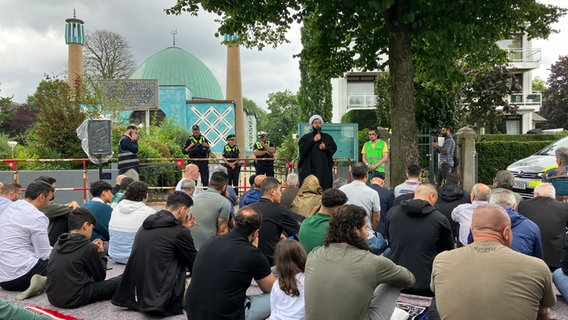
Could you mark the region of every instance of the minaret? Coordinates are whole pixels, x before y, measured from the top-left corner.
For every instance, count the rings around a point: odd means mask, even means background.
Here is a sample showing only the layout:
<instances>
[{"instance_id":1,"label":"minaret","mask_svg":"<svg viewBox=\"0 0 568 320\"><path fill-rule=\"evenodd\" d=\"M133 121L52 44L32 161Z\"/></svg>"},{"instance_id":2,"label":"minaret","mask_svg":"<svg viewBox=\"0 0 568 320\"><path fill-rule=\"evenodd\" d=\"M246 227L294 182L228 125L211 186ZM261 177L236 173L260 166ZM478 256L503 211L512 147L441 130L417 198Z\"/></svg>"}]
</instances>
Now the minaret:
<instances>
[{"instance_id":1,"label":"minaret","mask_svg":"<svg viewBox=\"0 0 568 320\"><path fill-rule=\"evenodd\" d=\"M235 132L237 140L237 144L240 150L246 150L244 115L242 92L241 67L240 64L240 49L238 43L237 44L238 36L236 35L225 35L224 39L227 43L227 67L226 90L226 99L234 101L236 106L235 111Z\"/></svg>"},{"instance_id":2,"label":"minaret","mask_svg":"<svg viewBox=\"0 0 568 320\"><path fill-rule=\"evenodd\" d=\"M68 45L68 82L70 86L74 87L78 82L82 81L83 75L84 74L83 63L82 47L84 43L84 22L81 20L76 18L74 9L73 18L66 19L65 34L65 40Z\"/></svg>"}]
</instances>

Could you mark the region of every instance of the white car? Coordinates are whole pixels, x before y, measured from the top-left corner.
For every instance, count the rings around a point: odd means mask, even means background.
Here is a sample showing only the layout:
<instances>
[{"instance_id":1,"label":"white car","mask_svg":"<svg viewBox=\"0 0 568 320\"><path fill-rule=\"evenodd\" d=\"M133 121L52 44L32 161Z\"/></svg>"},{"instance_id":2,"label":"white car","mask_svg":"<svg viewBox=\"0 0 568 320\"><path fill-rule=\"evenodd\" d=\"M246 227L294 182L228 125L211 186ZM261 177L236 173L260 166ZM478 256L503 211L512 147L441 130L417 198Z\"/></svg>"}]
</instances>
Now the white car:
<instances>
[{"instance_id":1,"label":"white car","mask_svg":"<svg viewBox=\"0 0 568 320\"><path fill-rule=\"evenodd\" d=\"M568 147L568 137L564 137L556 141L534 154L528 157L515 162L507 167L507 170L515 176L515 181L513 189L524 197L533 197L534 188L542 182L542 177L547 170L557 167L555 152L559 147Z\"/></svg>"}]
</instances>

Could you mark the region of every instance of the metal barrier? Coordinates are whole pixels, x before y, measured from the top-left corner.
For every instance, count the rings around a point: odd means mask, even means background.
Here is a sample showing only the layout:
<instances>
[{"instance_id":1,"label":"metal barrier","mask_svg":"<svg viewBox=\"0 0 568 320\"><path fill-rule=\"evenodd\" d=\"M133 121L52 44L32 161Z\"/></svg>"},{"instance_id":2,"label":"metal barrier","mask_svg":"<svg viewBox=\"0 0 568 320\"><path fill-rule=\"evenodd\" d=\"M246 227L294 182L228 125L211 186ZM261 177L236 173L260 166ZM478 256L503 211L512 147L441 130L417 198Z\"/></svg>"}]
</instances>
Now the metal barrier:
<instances>
[{"instance_id":1,"label":"metal barrier","mask_svg":"<svg viewBox=\"0 0 568 320\"><path fill-rule=\"evenodd\" d=\"M203 160L192 158L146 158L141 163L139 173L142 181L148 182L150 190L152 190L163 193L174 189L177 182L181 179L185 166L188 161ZM13 182L20 182L20 173L19 166L23 163L66 163L71 162L80 163L82 169L76 169L82 173L82 179L71 187L59 187L55 190L62 191L81 191L82 195L83 201L87 201L90 197L89 191L89 171L98 170L92 164L89 169L89 158L77 158L73 159L0 159L0 163L6 164L13 172ZM244 192L251 188L248 179L255 171L253 163L256 160L252 158L239 158L242 163L240 182L236 188L240 191ZM268 160L274 160L275 177L285 184L286 178L289 173L296 171L296 161L288 161L284 159L274 158ZM343 177L348 180L351 164L351 159L336 158L334 162L333 174L334 178ZM210 168L210 172L215 171L214 167L222 164L224 160L220 159L210 158L209 163L214 168ZM56 170L46 169L43 175L49 175L61 170ZM114 158L104 166L113 165L118 160ZM347 163L347 170L340 170L343 163ZM113 172L117 169L106 167L104 171L112 170ZM111 174L111 182L114 186L114 180ZM40 170L29 170L32 171L42 171Z\"/></svg>"}]
</instances>

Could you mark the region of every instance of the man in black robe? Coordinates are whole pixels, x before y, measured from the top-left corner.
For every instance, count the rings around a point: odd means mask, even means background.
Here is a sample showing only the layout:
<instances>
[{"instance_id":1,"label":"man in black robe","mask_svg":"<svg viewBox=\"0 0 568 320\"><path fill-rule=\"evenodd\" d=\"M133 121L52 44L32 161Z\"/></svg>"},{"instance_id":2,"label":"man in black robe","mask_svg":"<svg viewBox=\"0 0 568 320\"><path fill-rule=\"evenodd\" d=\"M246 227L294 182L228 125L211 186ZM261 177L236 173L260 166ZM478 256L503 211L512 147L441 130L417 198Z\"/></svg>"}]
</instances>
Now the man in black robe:
<instances>
[{"instance_id":1,"label":"man in black robe","mask_svg":"<svg viewBox=\"0 0 568 320\"><path fill-rule=\"evenodd\" d=\"M320 185L324 190L332 187L333 179L332 169L333 165L332 155L337 151L337 146L332 136L321 132L322 122L322 117L318 115L314 115L308 120L312 128L312 132L306 134L299 139L299 162L298 166L299 170L300 186L308 175L313 174L318 178Z\"/></svg>"}]
</instances>

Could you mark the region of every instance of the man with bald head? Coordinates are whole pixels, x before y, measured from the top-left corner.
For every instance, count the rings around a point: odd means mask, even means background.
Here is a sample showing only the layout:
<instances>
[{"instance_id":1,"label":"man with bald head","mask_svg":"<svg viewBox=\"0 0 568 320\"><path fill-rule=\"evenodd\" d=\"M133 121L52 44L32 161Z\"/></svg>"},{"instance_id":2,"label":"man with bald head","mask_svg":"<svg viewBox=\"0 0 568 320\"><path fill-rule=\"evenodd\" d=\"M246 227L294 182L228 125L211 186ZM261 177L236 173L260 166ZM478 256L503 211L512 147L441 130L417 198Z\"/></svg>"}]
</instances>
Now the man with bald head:
<instances>
[{"instance_id":1,"label":"man with bald head","mask_svg":"<svg viewBox=\"0 0 568 320\"><path fill-rule=\"evenodd\" d=\"M458 319L463 320L476 319L550 319L550 307L554 306L556 299L552 286L551 274L543 260L518 253L510 249L514 237L511 227L511 221L506 211L497 205L486 204L480 206L474 210L471 227L474 239L473 243L464 247L441 253L434 259L431 281L431 290L435 292L437 309L442 319Z\"/></svg>"},{"instance_id":2,"label":"man with bald head","mask_svg":"<svg viewBox=\"0 0 568 320\"><path fill-rule=\"evenodd\" d=\"M198 177L199 179L200 174L199 167L195 164L192 163L187 165L183 171L183 173L182 177L176 186L175 191L182 191L181 186L182 183L184 179L190 179L194 181L196 186L197 182ZM192 196L196 195L195 194L195 190L194 193L190 195Z\"/></svg>"},{"instance_id":3,"label":"man with bald head","mask_svg":"<svg viewBox=\"0 0 568 320\"><path fill-rule=\"evenodd\" d=\"M462 204L458 206L451 212L451 216L452 220L459 224L458 246L462 246L468 244L468 236L470 232L471 219L474 209L483 204L487 204L491 190L487 185L480 183L474 185L471 191L470 195L471 203Z\"/></svg>"},{"instance_id":4,"label":"man with bald head","mask_svg":"<svg viewBox=\"0 0 568 320\"><path fill-rule=\"evenodd\" d=\"M450 223L446 217L435 207L438 194L436 186L429 183L423 183L416 188L413 199L404 202L398 206L394 206L387 214L386 234L390 245L390 251L387 255L394 263L405 267L413 273L417 281L411 288L402 290L402 292L425 296L433 296L430 285L432 262L437 254L445 250L451 250L453 246L453 240Z\"/></svg>"},{"instance_id":5,"label":"man with bald head","mask_svg":"<svg viewBox=\"0 0 568 320\"><path fill-rule=\"evenodd\" d=\"M240 208L244 207L244 206L258 202L262 195L262 193L260 189L260 186L267 176L265 175L257 175L254 180L254 184L253 189L246 193L241 201L240 205L239 203Z\"/></svg>"},{"instance_id":6,"label":"man with bald head","mask_svg":"<svg viewBox=\"0 0 568 320\"><path fill-rule=\"evenodd\" d=\"M568 225L568 203L561 202L555 199L556 195L554 186L549 183L541 183L535 188L534 192L535 198L522 201L518 206L518 212L531 220L538 225L541 234L544 260L552 271L561 266L560 262L565 239L566 229Z\"/></svg>"}]
</instances>

